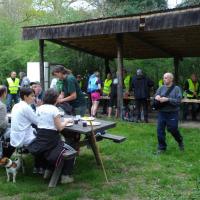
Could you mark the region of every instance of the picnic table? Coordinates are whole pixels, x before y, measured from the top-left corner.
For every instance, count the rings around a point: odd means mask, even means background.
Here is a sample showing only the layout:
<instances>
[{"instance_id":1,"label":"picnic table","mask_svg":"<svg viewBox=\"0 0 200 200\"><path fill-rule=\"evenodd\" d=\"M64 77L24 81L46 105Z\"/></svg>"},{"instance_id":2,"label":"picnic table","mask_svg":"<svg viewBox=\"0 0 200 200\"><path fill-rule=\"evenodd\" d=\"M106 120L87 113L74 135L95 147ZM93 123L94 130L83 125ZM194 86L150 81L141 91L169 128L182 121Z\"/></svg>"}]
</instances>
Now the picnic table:
<instances>
[{"instance_id":1,"label":"picnic table","mask_svg":"<svg viewBox=\"0 0 200 200\"><path fill-rule=\"evenodd\" d=\"M106 133L102 134L100 134L107 130L116 126L116 122L109 121L97 119L95 119L95 122L101 123L97 126L92 126L88 125L87 127L83 127L81 119L78 123L79 124L74 124L71 126L66 126L63 132L62 131L63 136L67 137L69 133L80 134L85 136L84 140L80 140L80 146L82 146L89 145L90 146L96 160L97 165L101 165L101 160L99 150L98 151L97 141L104 139L108 139L113 141L117 143L123 142L126 138L122 136L114 135ZM60 176L62 170L63 164L62 162L54 171L50 181L49 183L49 187L54 187L56 186ZM66 115L63 117L67 118L71 118L73 116Z\"/></svg>"},{"instance_id":2,"label":"picnic table","mask_svg":"<svg viewBox=\"0 0 200 200\"><path fill-rule=\"evenodd\" d=\"M191 99L183 98L181 101L181 103L195 103L199 104L200 102L200 100L198 99Z\"/></svg>"},{"instance_id":3,"label":"picnic table","mask_svg":"<svg viewBox=\"0 0 200 200\"><path fill-rule=\"evenodd\" d=\"M135 97L134 96L130 96L124 95L123 98L125 100L135 100ZM102 101L104 99L105 100L109 100L111 98L108 96L101 96Z\"/></svg>"}]
</instances>

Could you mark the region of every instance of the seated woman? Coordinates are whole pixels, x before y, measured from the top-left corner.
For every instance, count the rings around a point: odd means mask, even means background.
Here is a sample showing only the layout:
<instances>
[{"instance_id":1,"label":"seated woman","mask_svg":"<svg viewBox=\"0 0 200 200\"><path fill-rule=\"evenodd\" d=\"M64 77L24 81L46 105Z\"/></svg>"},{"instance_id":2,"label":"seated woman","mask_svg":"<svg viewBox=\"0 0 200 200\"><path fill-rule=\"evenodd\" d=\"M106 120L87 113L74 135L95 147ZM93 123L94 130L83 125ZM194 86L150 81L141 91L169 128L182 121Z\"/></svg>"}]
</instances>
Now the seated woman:
<instances>
[{"instance_id":1,"label":"seated woman","mask_svg":"<svg viewBox=\"0 0 200 200\"><path fill-rule=\"evenodd\" d=\"M33 90L30 88L21 88L20 91L20 96L21 100L19 103L15 104L12 110L11 115L12 120L11 121L11 130L10 141L12 146L17 147L26 147L36 138L32 124L33 124L37 125L38 121L37 120L37 116L34 112L32 108L29 106L34 102L35 96Z\"/></svg>"},{"instance_id":2,"label":"seated woman","mask_svg":"<svg viewBox=\"0 0 200 200\"><path fill-rule=\"evenodd\" d=\"M7 135L5 136L6 133L9 132L7 128L8 128L8 122L7 115L6 106L3 102L3 101L6 97L7 93L7 88L5 86L1 85L0 86L0 140L0 158L3 157L10 157L14 151L15 149L15 148L9 145L5 145L8 144L9 144L9 137L11 136Z\"/></svg>"},{"instance_id":3,"label":"seated woman","mask_svg":"<svg viewBox=\"0 0 200 200\"><path fill-rule=\"evenodd\" d=\"M21 88L20 91L20 96L21 100L19 103L15 104L12 110L11 115L11 126L10 143L12 146L18 148L23 147L27 150L27 146L36 138L36 131L33 127L34 124L37 128L38 119L37 121L37 116L33 110L30 105L34 102L35 98L35 96L34 91L30 88ZM43 168L45 167L44 162L41 160L44 158L37 156L39 157L35 157L33 174L34 173L36 173L43 174L44 170Z\"/></svg>"},{"instance_id":4,"label":"seated woman","mask_svg":"<svg viewBox=\"0 0 200 200\"><path fill-rule=\"evenodd\" d=\"M28 150L35 155L39 154L43 154L45 159L49 162L47 163L50 164L45 171L44 178L48 178L51 170L53 166L58 166L60 162L63 157L71 157L64 161L64 165L61 178L61 183L68 183L73 182L73 177L69 177L71 176L74 163L74 159L76 152L70 145L68 151L64 146L64 142L60 139L59 131L62 131L64 128L71 120L63 119L65 120L61 121L61 117L58 109L55 105L57 101L59 94L54 89L50 89L45 92L43 100L44 104L39 107L36 112L38 119L38 127L37 136L35 140L28 146Z\"/></svg>"}]
</instances>

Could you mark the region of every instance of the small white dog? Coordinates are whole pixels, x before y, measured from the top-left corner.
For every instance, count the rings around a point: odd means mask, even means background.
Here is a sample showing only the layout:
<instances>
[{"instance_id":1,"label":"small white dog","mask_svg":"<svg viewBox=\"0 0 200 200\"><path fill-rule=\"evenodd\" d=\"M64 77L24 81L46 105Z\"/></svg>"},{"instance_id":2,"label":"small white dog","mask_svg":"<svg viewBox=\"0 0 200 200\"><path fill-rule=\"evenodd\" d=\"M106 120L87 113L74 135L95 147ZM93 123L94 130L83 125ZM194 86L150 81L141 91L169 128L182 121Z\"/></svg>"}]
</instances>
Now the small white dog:
<instances>
[{"instance_id":1,"label":"small white dog","mask_svg":"<svg viewBox=\"0 0 200 200\"><path fill-rule=\"evenodd\" d=\"M18 169L21 167L21 163L20 159L15 160L17 161L12 161L12 160L6 157L2 158L0 161L0 165L5 167L6 168L7 178L7 182L11 181L10 180L10 176L12 173L13 177L13 183L17 182L16 181L16 177Z\"/></svg>"}]
</instances>

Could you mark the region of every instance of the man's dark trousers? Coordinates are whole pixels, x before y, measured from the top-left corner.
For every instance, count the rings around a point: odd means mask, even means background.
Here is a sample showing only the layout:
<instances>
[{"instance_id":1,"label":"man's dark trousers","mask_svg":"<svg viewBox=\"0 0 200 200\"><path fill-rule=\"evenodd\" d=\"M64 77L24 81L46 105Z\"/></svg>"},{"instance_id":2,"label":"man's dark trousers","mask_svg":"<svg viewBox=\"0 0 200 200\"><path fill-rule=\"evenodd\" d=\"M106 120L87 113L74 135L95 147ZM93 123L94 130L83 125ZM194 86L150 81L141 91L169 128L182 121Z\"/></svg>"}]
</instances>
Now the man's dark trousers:
<instances>
[{"instance_id":1,"label":"man's dark trousers","mask_svg":"<svg viewBox=\"0 0 200 200\"><path fill-rule=\"evenodd\" d=\"M136 103L137 120L141 120L141 108L143 108L144 118L145 121L148 121L148 103L147 99L136 99L135 103Z\"/></svg>"},{"instance_id":2,"label":"man's dark trousers","mask_svg":"<svg viewBox=\"0 0 200 200\"><path fill-rule=\"evenodd\" d=\"M166 136L165 129L167 126L167 130L171 133L174 138L178 143L179 145L182 144L183 140L183 139L178 129L178 111L174 111L176 112L159 112L158 115L157 135L158 139L158 149L162 150L166 150L167 146L165 139Z\"/></svg>"}]
</instances>

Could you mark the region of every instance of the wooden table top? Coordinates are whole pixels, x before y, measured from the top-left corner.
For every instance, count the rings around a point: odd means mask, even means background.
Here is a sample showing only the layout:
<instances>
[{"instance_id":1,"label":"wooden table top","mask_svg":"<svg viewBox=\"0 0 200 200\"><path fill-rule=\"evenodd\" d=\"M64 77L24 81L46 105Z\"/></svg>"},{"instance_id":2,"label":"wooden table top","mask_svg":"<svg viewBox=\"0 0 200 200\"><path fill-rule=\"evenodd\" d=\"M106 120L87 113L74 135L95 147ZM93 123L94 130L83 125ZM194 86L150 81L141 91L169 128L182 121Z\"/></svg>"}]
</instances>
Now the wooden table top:
<instances>
[{"instance_id":1,"label":"wooden table top","mask_svg":"<svg viewBox=\"0 0 200 200\"><path fill-rule=\"evenodd\" d=\"M81 119L80 121L79 119L78 124L73 124L72 126L66 127L65 126L65 130L69 130L70 132L74 132L83 134L87 134L91 133L91 126L83 127L82 123L84 122ZM113 128L116 126L116 122L109 121L98 119L93 120L96 122L100 122L101 124L97 126L93 126L93 130L96 132L103 131L108 129ZM73 116L64 116L64 118L70 118Z\"/></svg>"},{"instance_id":2,"label":"wooden table top","mask_svg":"<svg viewBox=\"0 0 200 200\"><path fill-rule=\"evenodd\" d=\"M198 99L188 99L186 98L185 100L185 98L180 101L183 103L200 103L200 100Z\"/></svg>"}]
</instances>

